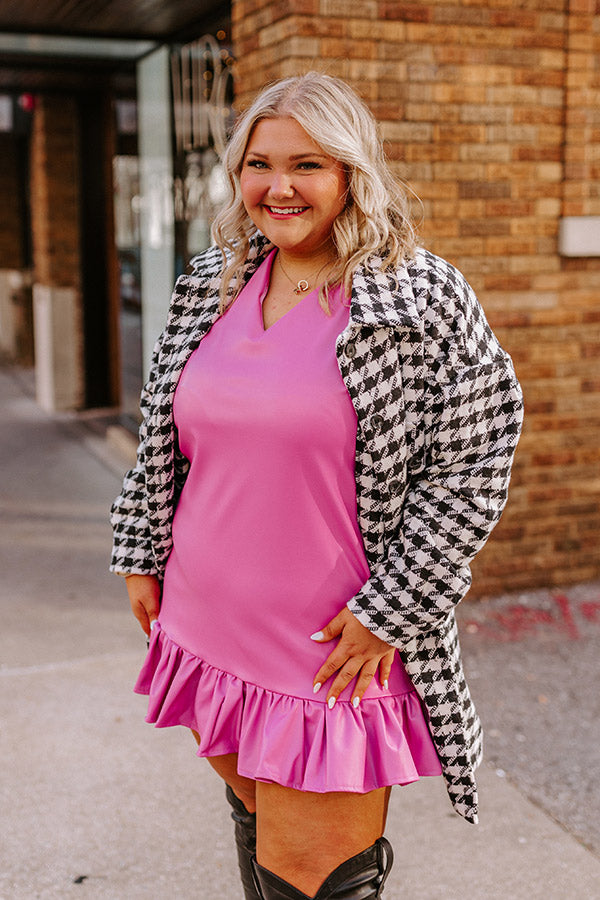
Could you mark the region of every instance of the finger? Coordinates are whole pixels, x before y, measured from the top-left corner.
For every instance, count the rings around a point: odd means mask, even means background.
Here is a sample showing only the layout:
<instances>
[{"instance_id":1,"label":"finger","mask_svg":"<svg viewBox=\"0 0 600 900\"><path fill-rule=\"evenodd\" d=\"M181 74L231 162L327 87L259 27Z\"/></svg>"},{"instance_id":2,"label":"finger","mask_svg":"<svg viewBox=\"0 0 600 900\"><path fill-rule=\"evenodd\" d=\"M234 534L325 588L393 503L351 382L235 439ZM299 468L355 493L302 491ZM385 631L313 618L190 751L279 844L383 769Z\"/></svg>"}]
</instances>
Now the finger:
<instances>
[{"instance_id":1,"label":"finger","mask_svg":"<svg viewBox=\"0 0 600 900\"><path fill-rule=\"evenodd\" d=\"M396 650L394 649L385 654L380 661L379 666L379 677L381 686L387 691L389 687L389 679L395 657Z\"/></svg>"},{"instance_id":2,"label":"finger","mask_svg":"<svg viewBox=\"0 0 600 900\"><path fill-rule=\"evenodd\" d=\"M348 662L349 658L349 654L339 643L338 646L332 651L315 676L313 680L313 690L316 694L321 687L326 682Z\"/></svg>"},{"instance_id":3,"label":"finger","mask_svg":"<svg viewBox=\"0 0 600 900\"><path fill-rule=\"evenodd\" d=\"M132 603L132 610L135 617L138 621L146 635L149 635L150 627L149 618L145 608L140 601Z\"/></svg>"},{"instance_id":4,"label":"finger","mask_svg":"<svg viewBox=\"0 0 600 900\"><path fill-rule=\"evenodd\" d=\"M345 624L347 624L347 615L353 615L345 608L325 625L321 631L316 632L310 636L311 640L319 642L326 642L338 636L342 633Z\"/></svg>"},{"instance_id":5,"label":"finger","mask_svg":"<svg viewBox=\"0 0 600 900\"><path fill-rule=\"evenodd\" d=\"M148 613L147 616L147 628L144 628L144 630L148 637L149 637L151 633L154 629L155 625L158 624L157 619L157 615L154 613Z\"/></svg>"},{"instance_id":6,"label":"finger","mask_svg":"<svg viewBox=\"0 0 600 900\"><path fill-rule=\"evenodd\" d=\"M157 577L153 575L141 575L132 573L126 576L126 586L132 611L147 635L151 620L157 617L160 609L160 597L161 593L160 584Z\"/></svg>"},{"instance_id":7,"label":"finger","mask_svg":"<svg viewBox=\"0 0 600 900\"><path fill-rule=\"evenodd\" d=\"M357 675L356 684L352 693L352 705L357 708L365 692L375 677L379 663L377 659L372 659L366 661Z\"/></svg>"},{"instance_id":8,"label":"finger","mask_svg":"<svg viewBox=\"0 0 600 900\"><path fill-rule=\"evenodd\" d=\"M152 622L157 619L160 606L157 600L153 597L149 598L142 598L132 602L132 609L147 637L150 633Z\"/></svg>"},{"instance_id":9,"label":"finger","mask_svg":"<svg viewBox=\"0 0 600 900\"><path fill-rule=\"evenodd\" d=\"M327 704L331 710L340 695L356 677L365 661L357 658L352 658L345 664L339 672L329 690L327 697Z\"/></svg>"}]
</instances>

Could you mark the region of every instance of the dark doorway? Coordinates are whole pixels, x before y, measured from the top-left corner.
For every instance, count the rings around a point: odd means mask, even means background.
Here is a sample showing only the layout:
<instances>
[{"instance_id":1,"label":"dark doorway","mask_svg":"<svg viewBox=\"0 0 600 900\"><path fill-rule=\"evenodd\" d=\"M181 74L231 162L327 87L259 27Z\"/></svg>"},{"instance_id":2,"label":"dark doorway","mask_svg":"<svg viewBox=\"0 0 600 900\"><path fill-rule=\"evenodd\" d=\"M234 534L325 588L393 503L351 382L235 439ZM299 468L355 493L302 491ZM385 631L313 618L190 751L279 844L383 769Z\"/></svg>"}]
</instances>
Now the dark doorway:
<instances>
[{"instance_id":1,"label":"dark doorway","mask_svg":"<svg viewBox=\"0 0 600 900\"><path fill-rule=\"evenodd\" d=\"M112 168L115 142L111 98L107 92L89 92L79 96L80 146L81 281L83 300L85 372L86 376L85 407L102 407L116 405L119 400L118 355L115 344L114 311L118 303L118 278L116 252L114 244Z\"/></svg>"}]
</instances>

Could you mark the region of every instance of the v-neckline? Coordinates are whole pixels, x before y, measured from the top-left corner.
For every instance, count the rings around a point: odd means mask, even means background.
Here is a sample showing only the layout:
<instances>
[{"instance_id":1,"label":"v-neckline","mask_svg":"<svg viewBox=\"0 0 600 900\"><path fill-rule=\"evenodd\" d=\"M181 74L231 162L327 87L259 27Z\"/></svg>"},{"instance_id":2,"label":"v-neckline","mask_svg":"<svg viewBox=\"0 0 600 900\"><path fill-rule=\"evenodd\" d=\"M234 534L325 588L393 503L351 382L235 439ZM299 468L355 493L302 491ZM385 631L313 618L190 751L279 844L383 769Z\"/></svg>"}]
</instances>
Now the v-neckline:
<instances>
[{"instance_id":1,"label":"v-neckline","mask_svg":"<svg viewBox=\"0 0 600 900\"><path fill-rule=\"evenodd\" d=\"M263 304L269 289L272 269L278 251L276 249L272 251L272 255L268 262L267 272L265 274L265 279L258 296L259 304L258 302L259 321L262 333L266 334L272 330L281 320L286 318L318 290L318 288L315 288L301 297L296 304L291 307L267 327L265 327Z\"/></svg>"}]
</instances>

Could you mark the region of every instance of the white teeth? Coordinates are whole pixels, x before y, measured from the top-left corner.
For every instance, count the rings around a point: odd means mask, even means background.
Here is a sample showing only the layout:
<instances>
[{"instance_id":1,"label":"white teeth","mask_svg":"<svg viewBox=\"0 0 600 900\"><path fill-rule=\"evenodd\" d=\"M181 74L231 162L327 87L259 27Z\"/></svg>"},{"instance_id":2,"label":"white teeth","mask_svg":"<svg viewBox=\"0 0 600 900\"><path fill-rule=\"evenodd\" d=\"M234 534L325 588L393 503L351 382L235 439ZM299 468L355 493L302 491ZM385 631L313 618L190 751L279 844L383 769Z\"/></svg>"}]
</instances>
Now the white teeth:
<instances>
[{"instance_id":1,"label":"white teeth","mask_svg":"<svg viewBox=\"0 0 600 900\"><path fill-rule=\"evenodd\" d=\"M302 212L306 207L284 208L277 208L272 206L268 208L274 213L279 214L296 214Z\"/></svg>"}]
</instances>

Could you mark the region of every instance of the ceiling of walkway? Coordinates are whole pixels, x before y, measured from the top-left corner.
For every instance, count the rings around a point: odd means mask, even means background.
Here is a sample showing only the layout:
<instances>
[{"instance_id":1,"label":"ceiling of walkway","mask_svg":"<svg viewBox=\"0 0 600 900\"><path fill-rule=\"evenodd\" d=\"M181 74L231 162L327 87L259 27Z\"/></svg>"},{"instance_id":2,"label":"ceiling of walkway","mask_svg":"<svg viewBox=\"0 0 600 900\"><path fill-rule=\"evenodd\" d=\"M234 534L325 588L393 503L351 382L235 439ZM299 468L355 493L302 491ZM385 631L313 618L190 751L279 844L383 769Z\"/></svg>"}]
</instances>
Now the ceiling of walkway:
<instances>
[{"instance_id":1,"label":"ceiling of walkway","mask_svg":"<svg viewBox=\"0 0 600 900\"><path fill-rule=\"evenodd\" d=\"M87 90L107 77L118 90L131 93L135 68L135 60L149 51L155 43L185 42L222 27L229 21L231 0L0 0L0 91L72 91Z\"/></svg>"},{"instance_id":2,"label":"ceiling of walkway","mask_svg":"<svg viewBox=\"0 0 600 900\"><path fill-rule=\"evenodd\" d=\"M49 34L158 40L185 40L190 36L195 36L206 26L206 22L221 15L231 5L221 0L65 0L4 0L0 5L0 32Z\"/></svg>"}]
</instances>

